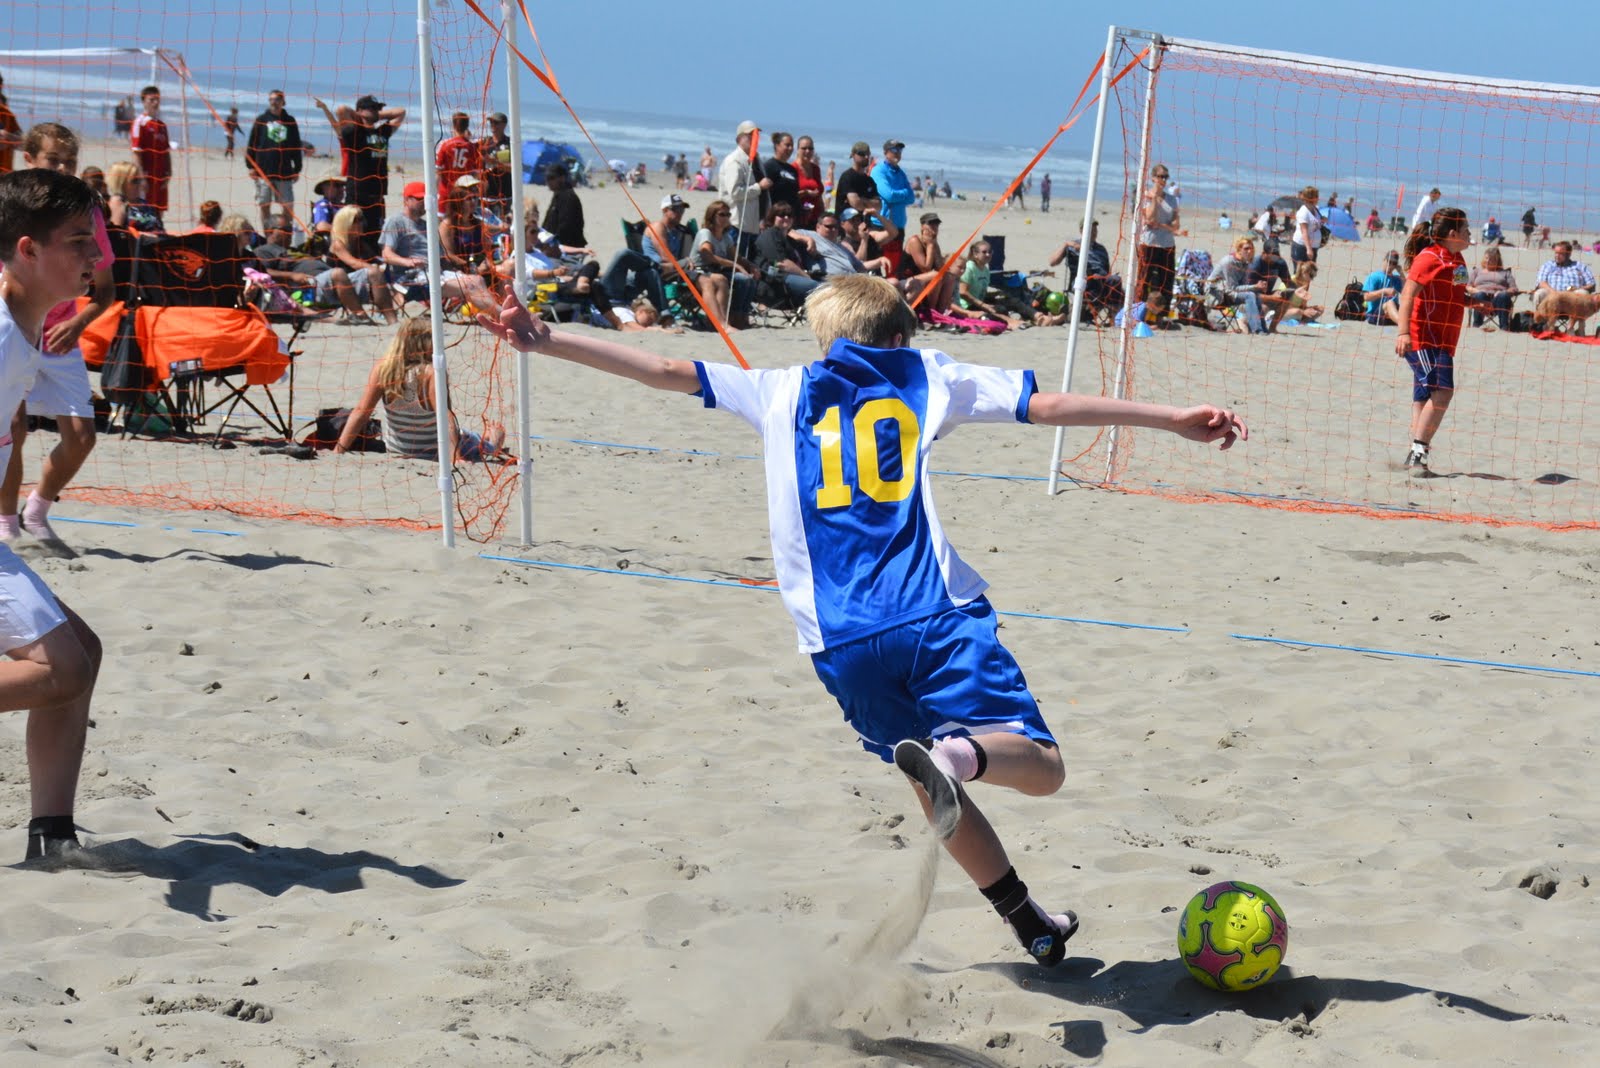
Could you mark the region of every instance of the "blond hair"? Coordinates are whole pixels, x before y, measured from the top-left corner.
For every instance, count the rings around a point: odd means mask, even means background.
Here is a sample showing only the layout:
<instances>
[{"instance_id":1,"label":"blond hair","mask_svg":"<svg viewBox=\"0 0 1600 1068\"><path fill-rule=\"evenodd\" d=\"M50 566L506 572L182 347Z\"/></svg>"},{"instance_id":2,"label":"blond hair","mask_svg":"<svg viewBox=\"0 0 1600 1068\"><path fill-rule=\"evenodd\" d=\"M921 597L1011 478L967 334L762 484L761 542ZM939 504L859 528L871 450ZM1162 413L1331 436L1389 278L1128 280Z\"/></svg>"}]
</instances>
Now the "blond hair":
<instances>
[{"instance_id":1,"label":"blond hair","mask_svg":"<svg viewBox=\"0 0 1600 1068\"><path fill-rule=\"evenodd\" d=\"M806 300L807 319L822 350L825 354L837 340L846 340L869 346L882 348L907 341L916 333L917 317L892 283L877 276L862 274L834 276L815 290Z\"/></svg>"},{"instance_id":2,"label":"blond hair","mask_svg":"<svg viewBox=\"0 0 1600 1068\"><path fill-rule=\"evenodd\" d=\"M351 229L359 229L364 218L361 209L353 205L347 205L334 214L331 224L331 240L340 242L355 255L360 255L350 242Z\"/></svg>"},{"instance_id":3,"label":"blond hair","mask_svg":"<svg viewBox=\"0 0 1600 1068\"><path fill-rule=\"evenodd\" d=\"M137 164L129 161L119 161L110 165L105 175L108 195L117 196L126 196L127 185L135 178L141 176L142 172Z\"/></svg>"},{"instance_id":4,"label":"blond hair","mask_svg":"<svg viewBox=\"0 0 1600 1068\"><path fill-rule=\"evenodd\" d=\"M403 318L377 366L377 374L386 403L401 399L408 378L431 364L433 356L431 322L428 317Z\"/></svg>"}]
</instances>

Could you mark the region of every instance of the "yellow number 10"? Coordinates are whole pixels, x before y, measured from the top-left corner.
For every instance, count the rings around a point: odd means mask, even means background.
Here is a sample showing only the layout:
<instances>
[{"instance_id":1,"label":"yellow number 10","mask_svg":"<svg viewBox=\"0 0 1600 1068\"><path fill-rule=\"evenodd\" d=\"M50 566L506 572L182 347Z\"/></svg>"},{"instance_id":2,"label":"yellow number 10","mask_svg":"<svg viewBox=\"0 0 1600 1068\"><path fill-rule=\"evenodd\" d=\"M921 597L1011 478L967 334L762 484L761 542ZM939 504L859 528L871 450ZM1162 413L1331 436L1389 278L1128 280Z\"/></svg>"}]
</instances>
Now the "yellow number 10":
<instances>
[{"instance_id":1,"label":"yellow number 10","mask_svg":"<svg viewBox=\"0 0 1600 1068\"><path fill-rule=\"evenodd\" d=\"M881 503L898 502L910 496L915 484L917 451L921 429L915 413L899 398L880 398L866 402L852 418L859 489L871 499ZM848 507L852 499L852 490L845 480L843 457L841 413L840 406L830 406L812 428L813 436L819 439L823 483L816 492L816 506L820 509ZM893 480L884 479L878 445L877 426L884 421L893 421L897 431L901 476Z\"/></svg>"}]
</instances>

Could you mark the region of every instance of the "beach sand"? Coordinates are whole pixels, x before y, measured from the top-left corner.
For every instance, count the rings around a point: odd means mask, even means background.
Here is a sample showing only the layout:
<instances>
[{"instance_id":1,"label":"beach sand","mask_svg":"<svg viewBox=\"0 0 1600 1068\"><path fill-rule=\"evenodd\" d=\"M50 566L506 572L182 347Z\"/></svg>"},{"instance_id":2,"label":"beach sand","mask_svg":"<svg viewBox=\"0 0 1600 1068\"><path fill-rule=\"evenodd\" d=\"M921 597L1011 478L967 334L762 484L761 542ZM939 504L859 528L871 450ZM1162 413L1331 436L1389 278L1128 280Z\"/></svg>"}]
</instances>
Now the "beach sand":
<instances>
[{"instance_id":1,"label":"beach sand","mask_svg":"<svg viewBox=\"0 0 1600 1068\"><path fill-rule=\"evenodd\" d=\"M1037 897L1084 920L1066 963L1040 971L930 838L902 777L860 750L804 658L773 589L760 460L743 424L686 400L546 360L535 363L534 543L440 546L435 535L62 502L55 511L81 559L35 561L46 581L100 631L107 647L78 809L91 868L4 873L4 1064L423 1065L887 1065L1583 1063L1600 1051L1594 933L1600 831L1592 774L1600 652L1586 624L1598 584L1588 535L1180 503L1083 487L1046 495L1050 434L1026 426L965 428L935 453L941 515L955 545L990 581L1004 631L1064 748L1067 784L1047 800L973 788ZM1176 911L1200 888L1229 877L1259 883L1283 904L1291 929L1287 966L1264 988L1238 996L1202 990L1175 959ZM1065 331L1038 329L1000 338L934 337L958 358L1036 368L1047 386L1059 379ZM20 715L0 719L0 820L19 859L27 806ZM1003 214L1013 265L1036 266L1073 226L1060 201L1049 217ZM1271 483L1272 413L1246 409L1257 438L1212 462L1238 480ZM810 336L798 329L741 332L739 348L760 367L814 358ZM386 335L355 329L326 344L322 374L359 382ZM289 485L384 457L326 457L300 465L238 452ZM585 193L593 244L608 253L619 200L612 189ZM627 337L674 355L723 358L714 337ZM104 456L166 451L181 478L200 450L106 439ZM949 236L976 226L983 204L938 204ZM369 482L339 483L354 509Z\"/></svg>"}]
</instances>

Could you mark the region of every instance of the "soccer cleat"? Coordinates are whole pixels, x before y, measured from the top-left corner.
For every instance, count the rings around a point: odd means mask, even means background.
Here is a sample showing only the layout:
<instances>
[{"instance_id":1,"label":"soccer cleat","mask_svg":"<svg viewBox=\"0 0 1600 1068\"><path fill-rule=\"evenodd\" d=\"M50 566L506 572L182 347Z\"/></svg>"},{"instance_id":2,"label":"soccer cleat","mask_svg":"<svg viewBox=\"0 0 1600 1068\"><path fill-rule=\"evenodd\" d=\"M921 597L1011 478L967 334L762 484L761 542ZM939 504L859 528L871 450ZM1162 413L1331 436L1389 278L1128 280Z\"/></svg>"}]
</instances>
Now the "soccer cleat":
<instances>
[{"instance_id":1,"label":"soccer cleat","mask_svg":"<svg viewBox=\"0 0 1600 1068\"><path fill-rule=\"evenodd\" d=\"M30 832L25 858L26 862L44 858L56 859L68 856L81 850L82 846L76 837L52 837Z\"/></svg>"},{"instance_id":2,"label":"soccer cleat","mask_svg":"<svg viewBox=\"0 0 1600 1068\"><path fill-rule=\"evenodd\" d=\"M897 767L923 788L931 803L932 810L931 825L940 841L949 839L955 831L960 818L962 793L958 782L935 762L929 743L908 739L897 743L894 750L894 760Z\"/></svg>"},{"instance_id":3,"label":"soccer cleat","mask_svg":"<svg viewBox=\"0 0 1600 1068\"><path fill-rule=\"evenodd\" d=\"M1079 923L1077 915L1070 910L1062 914L1039 914L1047 931L1027 940L1018 932L1018 938L1030 955L1042 966L1052 967L1058 964L1065 958L1066 944L1078 931ZM1038 909L1030 899L1024 907Z\"/></svg>"}]
</instances>

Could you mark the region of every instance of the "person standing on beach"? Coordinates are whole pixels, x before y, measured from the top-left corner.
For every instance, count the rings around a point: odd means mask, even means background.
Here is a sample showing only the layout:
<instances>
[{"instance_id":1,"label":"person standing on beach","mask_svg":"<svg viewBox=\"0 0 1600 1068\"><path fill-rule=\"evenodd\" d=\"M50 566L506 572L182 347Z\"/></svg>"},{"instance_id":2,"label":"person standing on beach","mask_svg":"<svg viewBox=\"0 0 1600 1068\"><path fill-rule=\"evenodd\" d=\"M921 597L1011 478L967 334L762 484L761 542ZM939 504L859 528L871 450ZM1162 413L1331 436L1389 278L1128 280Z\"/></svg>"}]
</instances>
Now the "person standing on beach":
<instances>
[{"instance_id":1,"label":"person standing on beach","mask_svg":"<svg viewBox=\"0 0 1600 1068\"><path fill-rule=\"evenodd\" d=\"M342 105L335 114L319 97L312 100L324 114L339 140L342 157L342 170L348 180L348 202L361 210L363 217L362 236L364 245L375 242L384 228L389 171L388 164L388 144L406 117L406 108L388 107L370 93L358 99L354 108Z\"/></svg>"},{"instance_id":2,"label":"person standing on beach","mask_svg":"<svg viewBox=\"0 0 1600 1068\"><path fill-rule=\"evenodd\" d=\"M1408 273L1399 299L1396 353L1410 365L1414 378L1411 424L1412 444L1402 466L1426 472L1429 468L1432 443L1454 394L1453 359L1467 304L1466 292L1467 268L1461 252L1471 244L1471 231L1465 212L1457 208L1440 208L1412 231L1405 248Z\"/></svg>"},{"instance_id":3,"label":"person standing on beach","mask_svg":"<svg viewBox=\"0 0 1600 1068\"><path fill-rule=\"evenodd\" d=\"M1059 791L1065 776L1062 755L1015 660L998 640L996 611L983 595L987 583L948 545L928 485L932 444L963 423L1026 423L1055 426L1131 425L1166 430L1190 440L1228 448L1248 432L1232 411L1207 405L1184 408L1037 390L1034 373L962 364L940 351L909 347L918 319L891 282L867 274L835 277L807 300L808 322L824 355L815 364L770 370L670 358L576 333L554 332L509 298L496 319L481 313L477 322L521 352L540 352L659 389L694 396L749 423L764 438L771 540L780 594L797 627L799 644L866 750L906 773L939 840L1037 963L1058 965L1079 925L1071 910L1052 914L1034 900L994 829L969 795L966 785L979 781L1037 797Z\"/></svg>"},{"instance_id":4,"label":"person standing on beach","mask_svg":"<svg viewBox=\"0 0 1600 1068\"><path fill-rule=\"evenodd\" d=\"M159 116L161 97L158 87L151 85L140 90L144 112L135 119L130 132L130 140L134 156L146 181L145 201L163 216L168 208L168 185L172 172L171 150L167 125Z\"/></svg>"},{"instance_id":5,"label":"person standing on beach","mask_svg":"<svg viewBox=\"0 0 1600 1068\"><path fill-rule=\"evenodd\" d=\"M1306 186L1300 193L1301 204L1294 214L1294 228L1291 243L1291 262L1296 265L1308 262L1315 263L1322 239L1323 217L1318 206L1319 192L1315 186Z\"/></svg>"},{"instance_id":6,"label":"person standing on beach","mask_svg":"<svg viewBox=\"0 0 1600 1068\"><path fill-rule=\"evenodd\" d=\"M1523 238L1523 248L1531 247L1534 233L1537 227L1535 208L1530 206L1521 219Z\"/></svg>"},{"instance_id":7,"label":"person standing on beach","mask_svg":"<svg viewBox=\"0 0 1600 1068\"><path fill-rule=\"evenodd\" d=\"M69 558L77 555L57 535L49 523L49 511L93 450L97 441L93 394L79 340L85 328L110 307L115 295L111 267L113 257L99 207L92 210L100 256L86 303L81 310L75 297L51 308L44 319L39 367L24 400L11 417L11 450L0 481L0 542L15 542L26 532L55 556ZM26 167L72 176L77 170L80 143L76 133L58 123L41 123L30 129L23 141L23 161ZM19 509L24 472L22 455L30 414L55 419L59 440L44 459L37 483Z\"/></svg>"},{"instance_id":8,"label":"person standing on beach","mask_svg":"<svg viewBox=\"0 0 1600 1068\"><path fill-rule=\"evenodd\" d=\"M222 122L225 135L225 144L224 159L233 158L235 150L235 139L240 130L242 125L240 121L238 106L230 107L229 113Z\"/></svg>"},{"instance_id":9,"label":"person standing on beach","mask_svg":"<svg viewBox=\"0 0 1600 1068\"><path fill-rule=\"evenodd\" d=\"M1411 221L1412 230L1430 221L1433 215L1437 210L1442 197L1441 191L1436 187L1430 190L1419 203Z\"/></svg>"},{"instance_id":10,"label":"person standing on beach","mask_svg":"<svg viewBox=\"0 0 1600 1068\"><path fill-rule=\"evenodd\" d=\"M1179 202L1166 188L1171 174L1165 164L1157 163L1152 167L1150 184L1145 193L1140 213L1141 227L1138 250L1138 275L1135 281L1135 300L1146 303L1151 292L1170 293L1175 275L1175 246L1180 224Z\"/></svg>"},{"instance_id":11,"label":"person standing on beach","mask_svg":"<svg viewBox=\"0 0 1600 1068\"><path fill-rule=\"evenodd\" d=\"M0 692L0 711L27 711L26 746L31 810L25 859L63 858L79 848L74 819L75 798L85 749L91 701L103 649L97 636L76 613L58 601L39 577L7 546L0 545ZM0 411L14 412L35 380L45 338L44 321L50 310L84 292L102 259L93 212L98 197L79 178L38 167L0 176L0 368Z\"/></svg>"},{"instance_id":12,"label":"person standing on beach","mask_svg":"<svg viewBox=\"0 0 1600 1068\"><path fill-rule=\"evenodd\" d=\"M1041 212L1048 213L1050 208L1052 189L1052 183L1050 175L1047 172L1043 177L1040 184Z\"/></svg>"},{"instance_id":13,"label":"person standing on beach","mask_svg":"<svg viewBox=\"0 0 1600 1068\"><path fill-rule=\"evenodd\" d=\"M876 187L878 198L888 218L901 233L905 233L908 215L908 208L916 199L909 180L901 165L905 142L890 138L883 143L883 157L872 169L871 176Z\"/></svg>"},{"instance_id":14,"label":"person standing on beach","mask_svg":"<svg viewBox=\"0 0 1600 1068\"><path fill-rule=\"evenodd\" d=\"M878 193L869 171L871 164L870 146L864 141L856 141L852 147L850 165L839 177L834 188L835 212L842 217L846 209L853 209L862 213L878 209Z\"/></svg>"},{"instance_id":15,"label":"person standing on beach","mask_svg":"<svg viewBox=\"0 0 1600 1068\"><path fill-rule=\"evenodd\" d=\"M262 227L277 212L292 217L295 203L294 185L303 168L304 150L297 121L286 109L286 98L283 90L275 89L269 92L267 109L255 118L245 151L246 166L253 179Z\"/></svg>"},{"instance_id":16,"label":"person standing on beach","mask_svg":"<svg viewBox=\"0 0 1600 1068\"><path fill-rule=\"evenodd\" d=\"M763 212L762 203L764 195L773 182L762 174L762 167L753 140L759 132L755 123L745 119L736 129L736 148L724 157L718 172L717 185L720 199L729 205L737 235L737 245L740 256L749 256L760 227Z\"/></svg>"}]
</instances>

